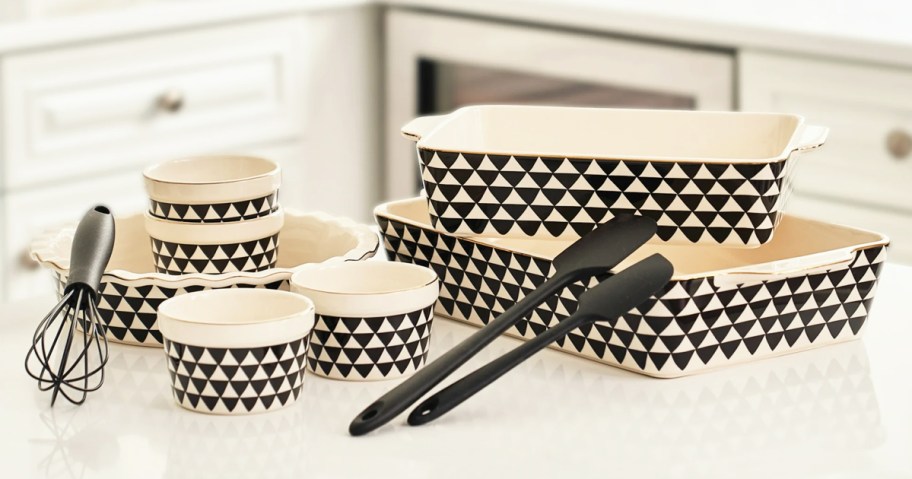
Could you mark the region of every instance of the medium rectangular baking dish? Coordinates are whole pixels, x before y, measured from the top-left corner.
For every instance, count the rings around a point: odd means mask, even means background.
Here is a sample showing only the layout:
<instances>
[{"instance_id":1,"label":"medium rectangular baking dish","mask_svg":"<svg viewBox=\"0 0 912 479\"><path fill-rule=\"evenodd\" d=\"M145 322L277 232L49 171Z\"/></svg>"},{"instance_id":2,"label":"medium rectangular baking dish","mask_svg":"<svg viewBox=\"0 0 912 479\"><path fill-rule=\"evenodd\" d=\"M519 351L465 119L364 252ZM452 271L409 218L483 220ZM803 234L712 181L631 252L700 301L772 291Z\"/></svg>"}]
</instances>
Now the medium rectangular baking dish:
<instances>
[{"instance_id":1,"label":"medium rectangular baking dish","mask_svg":"<svg viewBox=\"0 0 912 479\"><path fill-rule=\"evenodd\" d=\"M800 116L783 114L612 109L526 106L472 106L444 115L417 118L402 128L403 134L416 142L423 183L428 199L431 224L449 233L464 235L576 238L617 214L630 213L651 217L659 223L658 237L667 242L720 244L730 246L757 246L770 241L788 195L796 153L811 150L825 143L827 128L806 125Z\"/></svg>"},{"instance_id":2,"label":"medium rectangular baking dish","mask_svg":"<svg viewBox=\"0 0 912 479\"><path fill-rule=\"evenodd\" d=\"M677 377L717 367L785 354L855 339L863 332L889 240L881 234L784 215L778 233L769 244L756 248L727 249L706 245L647 244L617 267L621 268L658 251L675 265L675 274L665 290L619 319L577 329L553 347L560 350L654 377ZM503 312L553 274L550 259L565 248L569 240L457 237L431 226L426 200L417 198L379 205L374 212L390 259L428 266L436 271L442 282L437 314L481 326ZM575 311L577 297L590 285L575 284L540 307L506 334L528 340Z\"/></svg>"}]
</instances>

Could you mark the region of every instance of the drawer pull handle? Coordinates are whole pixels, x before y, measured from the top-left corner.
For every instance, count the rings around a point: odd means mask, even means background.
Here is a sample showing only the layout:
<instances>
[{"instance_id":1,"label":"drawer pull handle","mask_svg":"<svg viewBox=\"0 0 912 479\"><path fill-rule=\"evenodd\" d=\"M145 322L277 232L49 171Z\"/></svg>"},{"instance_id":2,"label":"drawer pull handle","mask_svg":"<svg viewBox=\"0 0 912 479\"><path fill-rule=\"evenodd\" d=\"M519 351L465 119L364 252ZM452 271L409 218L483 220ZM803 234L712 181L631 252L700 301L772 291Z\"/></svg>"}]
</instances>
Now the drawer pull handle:
<instances>
[{"instance_id":1,"label":"drawer pull handle","mask_svg":"<svg viewBox=\"0 0 912 479\"><path fill-rule=\"evenodd\" d=\"M159 108L164 111L170 113L177 113L183 108L185 101L183 93L178 90L169 90L159 96L157 103Z\"/></svg>"},{"instance_id":2,"label":"drawer pull handle","mask_svg":"<svg viewBox=\"0 0 912 479\"><path fill-rule=\"evenodd\" d=\"M28 248L25 248L18 256L18 261L20 269L26 271L30 271L37 270L40 266L38 262L31 257L30 252Z\"/></svg>"},{"instance_id":3,"label":"drawer pull handle","mask_svg":"<svg viewBox=\"0 0 912 479\"><path fill-rule=\"evenodd\" d=\"M912 135L905 131L900 129L895 129L888 134L886 140L886 145L888 150L895 160L903 160L907 158L912 150Z\"/></svg>"}]
</instances>

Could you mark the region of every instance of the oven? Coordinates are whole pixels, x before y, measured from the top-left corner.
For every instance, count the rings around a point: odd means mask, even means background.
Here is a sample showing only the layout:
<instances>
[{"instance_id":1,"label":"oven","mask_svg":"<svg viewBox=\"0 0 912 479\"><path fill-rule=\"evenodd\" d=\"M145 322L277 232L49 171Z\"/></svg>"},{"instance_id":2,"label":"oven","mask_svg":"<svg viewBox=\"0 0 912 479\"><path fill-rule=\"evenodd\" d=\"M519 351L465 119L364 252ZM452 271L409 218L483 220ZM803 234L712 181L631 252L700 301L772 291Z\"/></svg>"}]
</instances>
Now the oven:
<instances>
[{"instance_id":1,"label":"oven","mask_svg":"<svg viewBox=\"0 0 912 479\"><path fill-rule=\"evenodd\" d=\"M384 138L385 147L383 197L392 198L414 196L420 187L413 142L401 138L399 128L415 116L447 112L462 106L476 104L521 104L719 110L734 110L735 61L733 52L706 47L675 45L660 42L481 19L451 16L419 11L390 9L386 15L385 53L386 57Z\"/></svg>"}]
</instances>

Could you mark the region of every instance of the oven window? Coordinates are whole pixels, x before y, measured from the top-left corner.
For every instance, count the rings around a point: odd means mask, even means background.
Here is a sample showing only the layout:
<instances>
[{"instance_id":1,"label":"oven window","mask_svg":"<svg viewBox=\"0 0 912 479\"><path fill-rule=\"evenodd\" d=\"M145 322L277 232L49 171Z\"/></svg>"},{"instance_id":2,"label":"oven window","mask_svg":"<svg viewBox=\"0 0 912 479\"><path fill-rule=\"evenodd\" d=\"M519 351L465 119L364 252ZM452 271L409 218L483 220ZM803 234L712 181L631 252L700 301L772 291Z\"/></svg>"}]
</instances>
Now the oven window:
<instances>
[{"instance_id":1,"label":"oven window","mask_svg":"<svg viewBox=\"0 0 912 479\"><path fill-rule=\"evenodd\" d=\"M420 59L418 68L419 80L418 102L419 114L428 114L448 112L463 106L477 104L524 104L569 106L674 109L695 109L695 98L666 92L638 89L620 85L587 82L502 69L428 59Z\"/></svg>"}]
</instances>

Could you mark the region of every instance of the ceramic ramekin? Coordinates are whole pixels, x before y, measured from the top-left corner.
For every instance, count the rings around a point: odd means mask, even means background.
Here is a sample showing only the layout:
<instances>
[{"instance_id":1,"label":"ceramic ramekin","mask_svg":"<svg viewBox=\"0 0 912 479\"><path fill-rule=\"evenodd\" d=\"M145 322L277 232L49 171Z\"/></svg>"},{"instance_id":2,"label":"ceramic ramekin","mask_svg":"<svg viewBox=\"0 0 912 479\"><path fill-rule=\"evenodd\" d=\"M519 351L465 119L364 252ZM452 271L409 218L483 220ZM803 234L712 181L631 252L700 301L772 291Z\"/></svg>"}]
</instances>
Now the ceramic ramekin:
<instances>
[{"instance_id":1,"label":"ceramic ramekin","mask_svg":"<svg viewBox=\"0 0 912 479\"><path fill-rule=\"evenodd\" d=\"M281 181L281 170L279 164L267 159L248 156L215 156L194 157L174 160L151 166L144 171L145 186L150 198L150 215L178 222L203 223L214 223L238 221L269 215L278 207L278 191Z\"/></svg>"},{"instance_id":2,"label":"ceramic ramekin","mask_svg":"<svg viewBox=\"0 0 912 479\"><path fill-rule=\"evenodd\" d=\"M375 380L397 378L412 374L426 362L434 308L439 292L438 276L433 270L418 266L398 263L371 261L356 264L316 265L304 267L291 278L291 290L313 299L317 314L308 357L308 369L319 375L335 379L358 380Z\"/></svg>"},{"instance_id":3,"label":"ceramic ramekin","mask_svg":"<svg viewBox=\"0 0 912 479\"><path fill-rule=\"evenodd\" d=\"M147 212L145 216L145 225L150 238L157 273L184 274L193 273L216 274L231 272L252 272L265 270L274 267L278 257L279 233L284 223L284 211L280 208L270 215L240 222L212 223L195 223L175 222L158 218Z\"/></svg>"},{"instance_id":4,"label":"ceramic ramekin","mask_svg":"<svg viewBox=\"0 0 912 479\"><path fill-rule=\"evenodd\" d=\"M158 313L175 401L181 406L194 411L217 414L243 414L270 411L290 405L300 396L305 370L305 357L308 346L308 337L314 325L314 305L308 298L290 292L260 289L227 289L201 291L172 298L161 304Z\"/></svg>"},{"instance_id":5,"label":"ceramic ramekin","mask_svg":"<svg viewBox=\"0 0 912 479\"><path fill-rule=\"evenodd\" d=\"M462 108L448 115L418 118L402 128L403 135L416 141L423 184L427 194L431 225L453 235L552 238L577 238L618 214L639 214L657 220L657 238L673 243L756 247L771 240L790 191L791 178L798 155L823 145L828 128L806 125L802 117L787 114L486 105Z\"/></svg>"}]
</instances>

